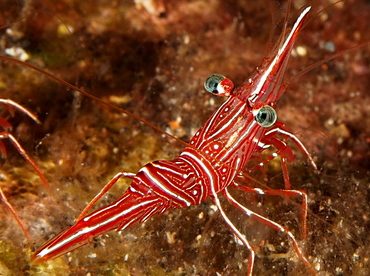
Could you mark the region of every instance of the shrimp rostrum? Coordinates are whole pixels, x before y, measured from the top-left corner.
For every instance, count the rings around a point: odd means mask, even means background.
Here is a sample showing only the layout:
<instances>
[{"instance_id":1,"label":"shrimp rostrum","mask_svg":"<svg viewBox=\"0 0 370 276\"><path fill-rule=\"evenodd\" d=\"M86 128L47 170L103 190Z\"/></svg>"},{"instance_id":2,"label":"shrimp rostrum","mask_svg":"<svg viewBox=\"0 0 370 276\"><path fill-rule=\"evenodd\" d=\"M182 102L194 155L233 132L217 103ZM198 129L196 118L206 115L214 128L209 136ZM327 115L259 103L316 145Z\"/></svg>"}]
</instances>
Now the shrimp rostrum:
<instances>
[{"instance_id":1,"label":"shrimp rostrum","mask_svg":"<svg viewBox=\"0 0 370 276\"><path fill-rule=\"evenodd\" d=\"M245 235L241 233L225 213L219 198L220 193L234 206L252 218L286 234L290 240L297 254L311 273L315 275L315 271L303 253L292 233L285 227L248 209L238 202L229 192L230 188L251 193L277 195L298 196L302 198L303 218L303 233L306 228L307 199L305 193L297 190L290 190L287 163L294 159L291 148L284 141L288 139L292 140L306 155L315 168L315 164L306 149L296 136L286 130L283 124L277 121L276 103L287 87L283 83L283 77L293 45L302 27L310 7L307 7L301 14L288 35L283 34L281 40L271 55L265 59L254 75L235 88L231 80L221 75L212 75L205 81L205 87L208 92L229 97L195 134L180 155L173 160L150 162L136 173L120 172L107 184L108 189L121 177L132 177L132 183L124 194L113 203L86 216L84 211L77 220L76 224L50 240L38 250L33 257L32 262L37 263L63 255L89 242L92 238L112 230L120 231L136 223L144 222L155 214L160 214L172 208L181 208L200 203L211 197L223 218L234 234L250 252L248 259L247 275L252 275L255 254ZM247 163L253 158L270 146L274 146L281 159L286 190L256 189L235 183L235 180L243 174ZM92 205L101 194L87 207Z\"/></svg>"}]
</instances>

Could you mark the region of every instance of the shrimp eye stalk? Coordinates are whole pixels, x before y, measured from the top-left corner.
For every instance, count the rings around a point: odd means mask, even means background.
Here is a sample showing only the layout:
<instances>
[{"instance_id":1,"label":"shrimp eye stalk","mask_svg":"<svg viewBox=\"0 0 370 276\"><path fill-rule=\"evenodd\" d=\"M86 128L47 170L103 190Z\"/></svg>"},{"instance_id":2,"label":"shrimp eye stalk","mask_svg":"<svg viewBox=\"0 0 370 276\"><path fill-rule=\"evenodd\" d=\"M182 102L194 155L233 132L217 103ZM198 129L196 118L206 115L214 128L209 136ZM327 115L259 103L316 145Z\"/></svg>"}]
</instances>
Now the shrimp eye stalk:
<instances>
[{"instance_id":1,"label":"shrimp eye stalk","mask_svg":"<svg viewBox=\"0 0 370 276\"><path fill-rule=\"evenodd\" d=\"M265 127L269 127L275 124L277 117L276 111L270 106L268 105L266 105L264 106L258 110L255 116L255 119L260 126Z\"/></svg>"},{"instance_id":2,"label":"shrimp eye stalk","mask_svg":"<svg viewBox=\"0 0 370 276\"><path fill-rule=\"evenodd\" d=\"M234 84L231 80L220 74L213 74L209 77L208 77L204 84L206 91L219 96L224 96L229 97L232 92L234 88Z\"/></svg>"}]
</instances>

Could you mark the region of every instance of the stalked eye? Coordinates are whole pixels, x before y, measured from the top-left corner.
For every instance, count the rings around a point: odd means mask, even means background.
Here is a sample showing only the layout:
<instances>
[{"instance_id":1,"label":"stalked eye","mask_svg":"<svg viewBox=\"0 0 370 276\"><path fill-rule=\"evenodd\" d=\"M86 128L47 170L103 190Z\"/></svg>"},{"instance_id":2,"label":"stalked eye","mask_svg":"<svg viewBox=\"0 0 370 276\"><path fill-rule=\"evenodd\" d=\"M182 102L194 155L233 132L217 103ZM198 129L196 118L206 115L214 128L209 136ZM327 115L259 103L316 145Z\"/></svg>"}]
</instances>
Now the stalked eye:
<instances>
[{"instance_id":1,"label":"stalked eye","mask_svg":"<svg viewBox=\"0 0 370 276\"><path fill-rule=\"evenodd\" d=\"M270 106L266 105L264 106L258 110L258 112L255 117L255 119L259 125L260 125L263 127L269 127L273 125L276 121L277 120L277 116L276 111Z\"/></svg>"},{"instance_id":2,"label":"stalked eye","mask_svg":"<svg viewBox=\"0 0 370 276\"><path fill-rule=\"evenodd\" d=\"M231 93L234 87L234 85L232 81L224 76L219 74L213 74L205 81L204 86L207 91L216 95L223 96L229 96Z\"/></svg>"}]
</instances>

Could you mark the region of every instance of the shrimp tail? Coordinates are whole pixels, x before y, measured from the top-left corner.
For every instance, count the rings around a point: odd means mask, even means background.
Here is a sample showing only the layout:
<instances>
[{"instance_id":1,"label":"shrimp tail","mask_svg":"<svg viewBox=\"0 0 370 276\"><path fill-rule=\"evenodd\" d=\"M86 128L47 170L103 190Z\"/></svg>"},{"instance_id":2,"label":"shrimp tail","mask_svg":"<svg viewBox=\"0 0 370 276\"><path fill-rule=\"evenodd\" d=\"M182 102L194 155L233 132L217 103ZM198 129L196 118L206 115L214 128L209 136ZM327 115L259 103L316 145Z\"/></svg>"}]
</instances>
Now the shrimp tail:
<instances>
[{"instance_id":1,"label":"shrimp tail","mask_svg":"<svg viewBox=\"0 0 370 276\"><path fill-rule=\"evenodd\" d=\"M111 204L94 212L78 221L75 225L57 235L39 249L37 251L30 261L35 264L43 262L47 260L59 257L88 243L95 237L112 230L120 231L138 222L143 222L155 214L162 213L167 210L170 206L157 196L153 195L138 196L128 190L124 195Z\"/></svg>"}]
</instances>

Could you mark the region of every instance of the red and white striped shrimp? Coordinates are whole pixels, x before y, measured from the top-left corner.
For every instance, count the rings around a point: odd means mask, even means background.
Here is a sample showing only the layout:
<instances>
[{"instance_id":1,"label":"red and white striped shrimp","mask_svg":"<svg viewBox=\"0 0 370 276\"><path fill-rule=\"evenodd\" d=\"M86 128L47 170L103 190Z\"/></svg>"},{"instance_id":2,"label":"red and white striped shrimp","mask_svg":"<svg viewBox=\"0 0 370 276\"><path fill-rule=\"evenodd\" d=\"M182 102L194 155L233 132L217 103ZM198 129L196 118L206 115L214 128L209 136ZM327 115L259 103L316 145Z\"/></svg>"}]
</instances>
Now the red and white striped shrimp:
<instances>
[{"instance_id":1,"label":"red and white striped shrimp","mask_svg":"<svg viewBox=\"0 0 370 276\"><path fill-rule=\"evenodd\" d=\"M252 275L255 253L247 239L227 216L217 194L222 193L231 204L245 212L245 214L286 234L293 244L299 257L314 275L315 271L305 257L292 233L285 227L262 216L246 208L233 198L227 189L230 187L258 194L268 194L300 196L302 198L303 218L305 222L307 210L306 193L294 190L265 190L243 187L234 182L250 160L258 153L273 145L281 156L286 185L290 187L286 163L293 158L291 151L285 142L278 138L278 134L290 139L304 151L314 166L314 162L303 145L297 137L285 130L283 124L277 122L276 103L286 89L282 82L289 57L295 41L310 8L309 6L302 13L285 40L271 57L265 59L255 74L234 90L234 84L228 79L220 75L212 75L205 83L205 87L209 92L230 98L214 113L201 129L199 129L179 156L173 160L152 162L144 166L136 175L126 172L118 173L107 186L111 187L121 176L132 178L132 183L125 193L113 203L77 220L75 225L55 237L39 249L31 260L34 264L63 255L87 243L93 238L112 230L120 231L138 222L144 222L155 214L160 214L172 208L182 208L201 203L211 197L226 222L237 237L249 250L247 275ZM305 232L306 226L304 221L303 226Z\"/></svg>"},{"instance_id":2,"label":"red and white striped shrimp","mask_svg":"<svg viewBox=\"0 0 370 276\"><path fill-rule=\"evenodd\" d=\"M156 263L160 260L161 265L163 261L163 267L164 266L166 266L165 271L171 270L171 264L174 269L171 271L177 271L178 267L182 266L184 270L189 271L193 271L194 274L206 271L210 274L213 274L209 271L216 271L223 272L220 274L229 274L225 271L232 271L235 273L240 270L230 270L230 268L224 266L230 266L233 262L233 258L235 258L235 253L233 254L231 250L231 254L227 251L223 245L218 243L219 239L223 239L226 241L233 240L229 237L227 237L228 232L223 232L227 235L224 235L226 236L221 238L219 233L216 232L216 237L211 239L206 237L207 230L211 228L209 226L204 229L204 231L202 227L199 228L197 226L191 227L188 229L182 231L183 232L185 231L189 237L190 238L182 239L181 235L181 227L185 227L187 219L184 219L184 224L183 224L178 220L174 222L179 228L175 227L172 233L177 233L176 239L174 243L169 244L169 247L164 247L164 250L163 247L163 242L162 244L158 246L158 244L154 242L153 243L153 248L158 247L160 253L156 255L155 252L151 252L154 250L147 248L149 249L145 249L151 253L144 255L146 256L142 256L140 260L141 260L148 257L154 259ZM88 272L97 273L97 268L102 266L102 262L97 258L90 261L89 259L85 259L84 255L85 253L86 258L94 258L92 257L95 253L97 249L101 248L99 249L107 250L107 256L110 255L109 259L119 258L121 263L123 258L118 256L114 256L118 253L115 253L117 249L118 248L123 246L124 247L128 245L122 244L118 244L117 247L114 243L110 242L109 246L98 247L98 248L93 249L92 246L85 248L81 251L82 250L75 251L68 260L68 272L70 268L72 272L74 268L76 272L76 267L87 273ZM313 108L319 106L317 102L313 102L312 105L312 110L307 107L302 101L302 97L307 97L308 99L312 99L312 97L308 97L307 95L311 95L312 94L306 92L310 90L310 86L308 84L308 89L305 90L301 92L299 92L296 90L291 90L295 92L293 93L286 93L290 95L286 97L285 96L283 100L284 101L279 104L279 119L285 119L292 120L289 122L293 122L294 127L290 127L290 129L292 129L296 130L303 126L308 125L304 123L306 122L301 122L302 118L301 118L297 120L294 116L290 116L294 110L297 114L297 110L302 113L307 114L307 110L311 110L312 113L315 114ZM276 253L275 255L270 257L265 258L256 258L256 264L254 268L254 272L259 273L258 271L264 267L269 267L269 268L265 268L268 273L272 274L277 273L273 271L279 271L281 272L291 268L292 267L294 267L294 262L297 262L292 258L288 258L291 256L285 256L285 258L283 254L278 255ZM333 269L337 267L342 267L338 264L333 266L333 262L328 255L326 259L325 258L322 254L321 252L319 255L317 250L316 252L314 248L309 252L310 256L314 256L318 255L319 257L320 258L314 260L315 266L319 263L320 265L320 269L322 269L322 271L334 271L330 269ZM208 250L206 254L204 250L205 249L209 249L205 247L193 247L194 245L195 244L191 244L191 233L195 233L193 228L198 228L197 232L199 230L202 235L202 239L201 237L200 241L205 241L205 243L217 244L217 250L216 248L212 251L213 250ZM77 205L79 204L83 204L84 200L87 200L83 198L82 197L86 196L81 192L75 197L75 201L70 202L72 201L69 200L62 203L61 203L63 206L62 210L63 214L59 214L60 220L63 220L67 215L68 211L66 210L64 204L68 209L68 206L72 206L73 204ZM128 257L128 261L126 256L125 261L123 265L123 266L127 265L132 267L130 269L134 268L136 272L137 270L143 269L142 271L151 271L152 268L147 268L146 270L142 268L140 266L140 264L134 262L133 259L134 254L131 253L127 255ZM168 218L169 215L169 218L168 223L171 223L171 217L173 214L177 214L177 211L173 211L168 214L164 216L156 216L154 221L153 219L149 225L152 225L152 227L155 227L157 222L155 221L161 221L163 224L163 220ZM302 140L310 142L309 143L309 149L314 148L315 150L315 155L316 155L320 156L318 149L317 150L316 145L311 143L311 138L314 138L318 136L309 134ZM54 230L47 230L43 231L43 229L39 229L38 231L41 236L44 232L49 235L57 230L60 224L60 222L56 220L54 224L55 226ZM293 60L292 68L293 66L294 68L294 63L298 61L301 64L305 64L303 65L309 64L309 61L305 60L306 59L302 56L296 56ZM311 183L309 182L315 183L319 183L319 181L314 180L310 180L304 179L301 184L301 178L299 181L293 180L292 185L293 183L294 187L301 185L303 183ZM215 56L215 61L207 63L207 64L210 68L207 69L207 74L212 71L227 72L224 74L230 75L227 70L216 70L212 69L212 64L214 64L217 60L217 56ZM211 260L212 260L212 264L209 265L209 269L199 268L197 264L195 263L199 263L199 259L207 260L203 262L208 265L208 260ZM284 106L284 104L287 98L291 98L291 96L299 98L299 100L294 102L290 106L285 104ZM125 233L132 233L135 235L141 235L137 233L134 232L137 231L141 231L140 228L136 227L133 231L132 228L126 229L123 233L125 236ZM313 94L315 95L315 98L318 94L320 98L321 97L323 96L319 94L329 95L327 96L334 94L332 93L326 93L326 91L320 91L316 89L315 89ZM333 236L330 236L328 232L323 232L321 235L321 232L317 232L321 236L325 236L325 241L327 242ZM307 32L307 37L314 37L313 41L317 39L320 35L315 36L316 34L311 36L310 31L308 27L308 31L306 28L303 35L306 35L306 30ZM321 19L317 18L310 23L310 25L315 25L316 21L322 22L326 22L324 18L326 16L326 12ZM271 249L271 252L278 252L280 251L276 251L270 247L271 243L271 240L266 240L267 246L261 246L261 248L267 248ZM250 231L250 228L245 228L247 229L243 229L248 237L253 234L256 229L252 228L254 231ZM67 258L62 258L55 262L49 262L48 264L49 268L51 264L56 264L62 262L66 262ZM310 247L314 247L318 244L318 240L316 238L314 242L313 240L308 240L309 244ZM278 270L274 270L271 268L278 264L277 260L281 260L281 264L286 263L287 263L284 267L284 265L279 266ZM164 232L161 227L157 227L154 229L158 229L158 233L157 231L156 234L158 236L162 235L165 236ZM314 201L320 202L324 202L322 200L323 196L318 193L315 198ZM254 54L255 52L256 60L260 58L261 53L258 49L253 51ZM188 251L192 253L190 254L189 252L187 259L178 251L182 251L181 250L184 252ZM341 241L345 240L345 237L343 240L344 234L343 232L340 241L338 235L338 240L334 243L339 245ZM342 9L338 9L334 8L333 10L333 14L342 14L340 10ZM192 251L191 248L195 248L199 248L199 255L196 255L196 251ZM181 108L181 104L179 103L184 103L181 101L179 102L175 102L174 105L179 106L179 110ZM65 144L60 148L64 148L67 153L68 151L68 146L69 145ZM239 58L239 55L243 55L244 52L240 51L232 51L238 53L237 57ZM194 266L192 270L185 266L190 263ZM230 58L226 59L229 63L231 58L232 59L231 55L235 57L235 53L231 54L229 52ZM324 112L324 113L329 111L329 110L325 108L326 109L319 109L320 113ZM130 149L130 144L125 143L121 148L125 148L129 147ZM68 166L69 163L66 162L66 159L61 158L60 160L65 162L63 163ZM43 89L39 88L38 91L42 91L46 96L46 88L44 92L44 86ZM315 132L316 129L315 126L315 121L314 119L312 125L314 125L312 128ZM198 210L201 209L202 211L198 211L202 212L204 209L204 205L203 205L199 207L198 206ZM188 214L190 214L185 212L187 212L188 208L182 211L178 211L182 213ZM260 31L260 27L259 26L255 26L255 31ZM315 188L310 190L318 190L321 191L322 187L317 188L316 186ZM224 260L220 261L219 260L221 259L217 259L217 256L222 256ZM96 264L95 268L91 266L89 268L89 263L91 264L96 263ZM227 51L228 47L227 43L226 46L220 46ZM176 262L172 262L176 255L178 259L178 261ZM182 94L184 94L187 90L183 91L183 89L179 89L177 86L177 89L182 91L181 95ZM219 263L225 267L224 270L221 267L219 264L217 268L217 263ZM49 216L44 216L47 217L52 223L53 219ZM306 115L307 118L314 118L316 117L311 117L311 114ZM243 66L247 66L249 65L245 65L250 62L248 59L248 62L244 62ZM182 81L186 82L190 79L187 77ZM281 210L277 210L277 212L282 214L283 216L283 211ZM306 130L305 133L310 133L311 129L310 127L310 129ZM242 251L239 246L235 249L238 251ZM313 55L315 60L319 59L318 56ZM120 167L122 168L126 168L127 163ZM302 78L302 83L306 83L306 80ZM332 86L337 88L339 86L337 85L332 84ZM143 110L144 115L142 113L141 116L146 116L145 115L145 111L147 110ZM307 41L303 40L301 41L310 45ZM316 223L312 221L312 225L317 225L317 221ZM99 239L100 243L105 241L103 239ZM313 229L308 229L313 233L315 233ZM308 51L313 51L313 49L309 48L308 47ZM100 171L101 170L95 170L99 175ZM318 205L318 210L322 210L320 204L320 208ZM189 209L192 210L197 210L197 208L192 208ZM167 225L167 229L165 228L165 232L167 232L166 230L170 229ZM144 240L144 245L146 245L145 238L141 239ZM322 229L322 227L317 227L319 228L314 230L317 230ZM256 242L253 243L255 244L259 244L259 240ZM330 247L329 243L326 247L326 249ZM164 257L165 258L169 261L167 262L164 261ZM326 260L320 264L320 262L320 260ZM266 275L266 273L260 272L262 275ZM351 218L351 222L353 222L352 217L348 217L346 218ZM140 248L139 249L138 247L136 251L140 252ZM308 52L310 53L308 55L312 56L312 52ZM117 118L117 120L121 120L122 122L122 118ZM316 212L316 205L314 205L314 209ZM323 242L321 243L324 247L324 243L325 245L327 244ZM172 257L168 257L169 252L170 253ZM243 73L244 75L245 68L243 67ZM154 118L153 121L157 121L157 118ZM88 163L86 161L85 166L88 166ZM239 77L235 78L233 75L233 79L238 79ZM309 79L307 83L312 83ZM60 94L60 90L57 90L58 94ZM331 102L330 98L329 100L328 98L327 102ZM195 106L195 102L190 104ZM214 266L216 270L211 270ZM53 109L58 107L57 106L53 106ZM192 38L190 38L190 43L192 42ZM199 98L195 100L193 101L199 101ZM256 248L259 249L259 248L262 243ZM172 248L177 251L169 251L173 249ZM167 79L165 79L166 82L170 81ZM163 259L161 258L162 254L164 256ZM88 184L91 185L90 182L90 178ZM211 233L214 231L209 231L207 232ZM155 238L156 242L159 238ZM335 259L339 259L338 255ZM223 261L227 259L227 257L229 261ZM276 260L273 262L268 260ZM243 16L245 16L245 13L242 13ZM347 44L346 48L350 47ZM260 46L259 49L260 49L264 46ZM32 98L36 97L36 95L35 94ZM327 119L331 117L327 116L326 116ZM170 146L171 147L173 146L173 142ZM343 157L342 160L343 160L347 158ZM60 187L61 193L63 188L61 188ZM343 255L343 251L338 250L340 251ZM316 28L321 30L323 28ZM84 85L86 84L82 82L80 82ZM45 210L47 208L46 204L45 206ZM191 272L186 273L190 275ZM334 211L337 212L338 208ZM261 20L257 22L260 22L264 20ZM317 48L315 43L315 45L313 46ZM358 62L357 60L357 64L361 64ZM198 75L198 71L197 73L194 75ZM167 149L163 150L167 152ZM61 168L63 168L63 165L61 165ZM78 165L74 165L75 168ZM337 201L341 203L341 200ZM73 213L72 209L70 213ZM147 226L148 224L149 223L144 224ZM182 241L186 241L183 244ZM278 242L277 242L273 244L278 244ZM109 254L108 251L112 251ZM42 269L42 266L38 267ZM332 19L331 15L329 18ZM194 82L193 78L191 81ZM346 4L347 8L348 10L348 6ZM90 253L91 251L91 256L89 255ZM80 254L77 256L78 252ZM160 112L164 112L162 111L157 111ZM295 119L290 119L290 118L294 118ZM187 218L188 215L186 215L186 218ZM278 220L281 221L285 221L283 220ZM213 234L208 234L212 235L213 238ZM299 122L299 125L298 123L294 122ZM145 160L149 160L151 159L147 159ZM79 164L78 162L75 164ZM199 219L200 221L200 217L199 215ZM274 231L275 233L276 235L276 231ZM245 257L248 255L244 255ZM241 259L239 258L239 260L243 260ZM351 260L352 262L352 258L350 258ZM85 264L84 260L86 260ZM267 270L270 268L271 270ZM344 271L346 271L345 269L344 267ZM225 59L221 60L224 61ZM196 97L191 96L194 98ZM245 50L248 51L248 49ZM72 80L74 80L73 77ZM137 103L140 104L140 102ZM302 104L299 103L302 102ZM327 189L326 192L328 192ZM263 197L266 198L266 196ZM313 195L312 198L314 198ZM344 221L346 221L345 218ZM134 267L135 266L136 263L136 267ZM335 272L338 273L338 271ZM247 15L248 17L248 12ZM331 14L330 12L329 15ZM300 37L303 38L305 37ZM93 47L95 46L90 46ZM46 86L48 85L43 85ZM106 89L109 90L111 89ZM126 89L121 89L124 90ZM194 89L189 89L192 90ZM78 113L78 108L77 111ZM310 125L312 124L307 124ZM317 184L312 184L315 185ZM341 185L336 185L339 186ZM257 247L256 245L254 246ZM351 256L353 255L348 255ZM154 270L155 272L155 267ZM146 272L149 273L151 272Z\"/></svg>"}]
</instances>

